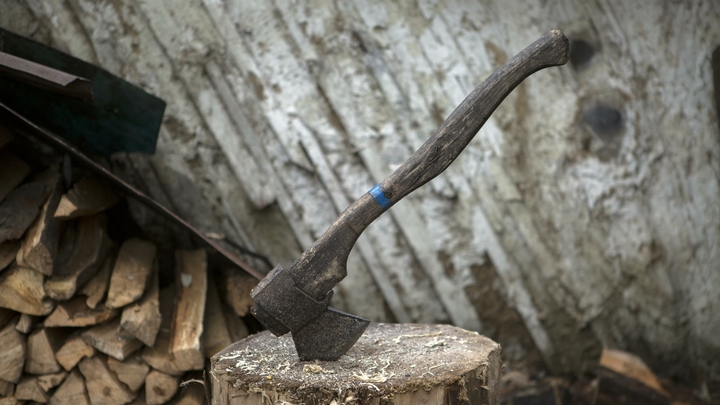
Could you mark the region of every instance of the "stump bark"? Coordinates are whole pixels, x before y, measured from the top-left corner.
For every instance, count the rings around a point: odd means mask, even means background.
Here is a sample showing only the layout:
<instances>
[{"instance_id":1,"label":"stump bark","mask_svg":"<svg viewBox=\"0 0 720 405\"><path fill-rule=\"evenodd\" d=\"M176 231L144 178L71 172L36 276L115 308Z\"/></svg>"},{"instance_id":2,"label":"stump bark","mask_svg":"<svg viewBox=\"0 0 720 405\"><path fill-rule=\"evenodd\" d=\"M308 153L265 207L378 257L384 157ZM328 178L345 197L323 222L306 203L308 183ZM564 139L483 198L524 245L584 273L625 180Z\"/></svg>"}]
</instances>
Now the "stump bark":
<instances>
[{"instance_id":1,"label":"stump bark","mask_svg":"<svg viewBox=\"0 0 720 405\"><path fill-rule=\"evenodd\" d=\"M500 360L500 345L479 334L448 325L393 324L373 323L350 351L339 360L332 362L303 362L298 359L291 337L287 335L277 338L267 331L249 337L233 344L212 358L212 383L213 403L218 405L279 403L306 404L498 404L498 385L502 364Z\"/></svg>"}]
</instances>

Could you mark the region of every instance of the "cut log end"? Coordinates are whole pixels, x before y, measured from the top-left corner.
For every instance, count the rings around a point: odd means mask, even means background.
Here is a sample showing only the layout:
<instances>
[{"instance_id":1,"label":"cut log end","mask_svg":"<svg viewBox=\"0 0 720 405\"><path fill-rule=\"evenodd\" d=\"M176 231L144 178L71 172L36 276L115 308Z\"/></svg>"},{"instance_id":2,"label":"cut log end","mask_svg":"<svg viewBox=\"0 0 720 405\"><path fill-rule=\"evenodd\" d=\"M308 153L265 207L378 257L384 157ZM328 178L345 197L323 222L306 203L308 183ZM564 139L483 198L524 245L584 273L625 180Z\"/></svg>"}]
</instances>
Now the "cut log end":
<instances>
[{"instance_id":1,"label":"cut log end","mask_svg":"<svg viewBox=\"0 0 720 405\"><path fill-rule=\"evenodd\" d=\"M313 400L317 403L377 403L381 397L387 404L456 404L498 404L499 375L502 368L499 345L491 340L472 332L448 325L372 324L351 350L336 362L300 362L289 334L278 339L268 332L257 334L235 343L212 358L212 379L213 401L218 404L229 404L233 398L242 396L247 404L262 404L264 400L297 403Z\"/></svg>"}]
</instances>

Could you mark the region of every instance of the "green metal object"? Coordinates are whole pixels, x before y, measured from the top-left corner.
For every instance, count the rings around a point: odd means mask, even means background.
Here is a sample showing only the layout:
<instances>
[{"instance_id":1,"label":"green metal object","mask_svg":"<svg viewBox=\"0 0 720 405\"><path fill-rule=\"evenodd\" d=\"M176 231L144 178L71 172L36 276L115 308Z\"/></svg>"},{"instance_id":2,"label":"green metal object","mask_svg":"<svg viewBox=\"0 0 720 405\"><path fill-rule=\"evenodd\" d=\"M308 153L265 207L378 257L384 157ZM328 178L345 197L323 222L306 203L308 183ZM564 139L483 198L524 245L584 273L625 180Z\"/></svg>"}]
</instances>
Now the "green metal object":
<instances>
[{"instance_id":1,"label":"green metal object","mask_svg":"<svg viewBox=\"0 0 720 405\"><path fill-rule=\"evenodd\" d=\"M80 93L65 90L51 81L39 80L14 72L10 69L0 70L0 101L38 125L62 137L70 143L87 152L105 156L118 151L154 153L158 134L166 104L162 99L156 97L100 68L54 49L0 28L0 52L78 77L78 82L89 81L92 86L90 99L87 91Z\"/></svg>"}]
</instances>

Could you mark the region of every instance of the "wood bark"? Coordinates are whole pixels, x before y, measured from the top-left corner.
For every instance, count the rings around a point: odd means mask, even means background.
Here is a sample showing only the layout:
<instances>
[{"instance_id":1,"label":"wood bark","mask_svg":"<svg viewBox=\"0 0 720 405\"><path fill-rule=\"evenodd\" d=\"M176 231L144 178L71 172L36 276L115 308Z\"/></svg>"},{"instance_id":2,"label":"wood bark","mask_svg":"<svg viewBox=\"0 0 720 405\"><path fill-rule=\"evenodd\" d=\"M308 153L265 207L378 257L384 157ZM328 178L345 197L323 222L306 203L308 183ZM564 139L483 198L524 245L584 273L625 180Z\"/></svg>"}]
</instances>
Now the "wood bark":
<instances>
[{"instance_id":1,"label":"wood bark","mask_svg":"<svg viewBox=\"0 0 720 405\"><path fill-rule=\"evenodd\" d=\"M159 295L161 319L162 320L160 328L153 346L144 348L142 355L143 360L154 369L161 371L167 374L179 376L184 374L184 372L177 363L177 361L170 353L171 326L173 317L174 300L176 293L176 286L173 284L166 287L161 290Z\"/></svg>"},{"instance_id":2,"label":"wood bark","mask_svg":"<svg viewBox=\"0 0 720 405\"><path fill-rule=\"evenodd\" d=\"M8 267L15 259L17 253L21 246L20 242L16 241L7 241L0 244L0 271Z\"/></svg>"},{"instance_id":3,"label":"wood bark","mask_svg":"<svg viewBox=\"0 0 720 405\"><path fill-rule=\"evenodd\" d=\"M40 182L33 182L24 184L12 191L0 205L0 243L10 240L15 240L20 238L37 217L44 200L46 185Z\"/></svg>"},{"instance_id":4,"label":"wood bark","mask_svg":"<svg viewBox=\"0 0 720 405\"><path fill-rule=\"evenodd\" d=\"M112 248L110 253L109 253L99 271L82 288L78 293L87 296L86 303L89 307L94 309L105 297L109 286L110 278L116 255Z\"/></svg>"},{"instance_id":5,"label":"wood bark","mask_svg":"<svg viewBox=\"0 0 720 405\"><path fill-rule=\"evenodd\" d=\"M98 64L169 101L155 157L126 156L133 172L141 172L156 194L202 230L224 234L288 267L330 224L341 211L408 158L476 85L516 52L551 28L561 28L571 39L571 61L567 67L541 72L526 81L501 105L463 155L438 178L393 208L366 230L348 261L348 277L337 289L333 305L374 320L431 323L449 322L490 335L507 348L506 360L556 372L580 373L593 368L601 347L614 347L637 353L654 368L685 378L713 379L720 375L719 312L720 213L718 119L713 100L711 53L720 41L720 10L712 0L660 1L641 6L618 0L546 2L367 0L351 2L274 0L269 2L186 0L171 4L151 1L86 2L53 0L12 6L0 18L0 24Z\"/></svg>"},{"instance_id":6,"label":"wood bark","mask_svg":"<svg viewBox=\"0 0 720 405\"><path fill-rule=\"evenodd\" d=\"M287 336L278 338L266 331L237 342L213 357L211 370L213 401L218 404L231 404L234 398L242 397L245 404L262 404L267 402L314 403L404 404L499 404L499 380L502 367L499 344L478 334L447 325L371 324L366 332L349 352L338 361L312 363L287 361L297 358L291 338Z\"/></svg>"}]
</instances>

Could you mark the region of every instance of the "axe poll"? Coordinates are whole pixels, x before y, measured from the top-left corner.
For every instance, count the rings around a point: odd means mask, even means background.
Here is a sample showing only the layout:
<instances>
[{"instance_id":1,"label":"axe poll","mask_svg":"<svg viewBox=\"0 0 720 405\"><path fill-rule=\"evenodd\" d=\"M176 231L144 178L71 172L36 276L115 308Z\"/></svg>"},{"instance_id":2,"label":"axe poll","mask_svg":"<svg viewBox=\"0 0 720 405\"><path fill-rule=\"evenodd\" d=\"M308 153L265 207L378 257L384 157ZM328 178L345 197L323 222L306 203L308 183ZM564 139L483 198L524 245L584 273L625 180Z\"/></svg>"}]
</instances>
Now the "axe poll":
<instances>
[{"instance_id":1,"label":"axe poll","mask_svg":"<svg viewBox=\"0 0 720 405\"><path fill-rule=\"evenodd\" d=\"M553 30L536 41L509 60L482 83L459 105L436 132L404 163L392 174L358 199L345 210L315 243L302 254L288 270L277 265L250 293L256 302L252 309L252 314L276 336L291 332L300 360L337 360L351 348L369 325L369 320L339 311L328 306L333 294L332 290L347 274L346 265L349 253L363 230L384 212L408 194L437 176L451 164L473 138L504 98L528 76L542 69L565 64L569 56L569 41L561 31Z\"/></svg>"}]
</instances>

